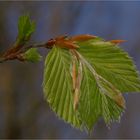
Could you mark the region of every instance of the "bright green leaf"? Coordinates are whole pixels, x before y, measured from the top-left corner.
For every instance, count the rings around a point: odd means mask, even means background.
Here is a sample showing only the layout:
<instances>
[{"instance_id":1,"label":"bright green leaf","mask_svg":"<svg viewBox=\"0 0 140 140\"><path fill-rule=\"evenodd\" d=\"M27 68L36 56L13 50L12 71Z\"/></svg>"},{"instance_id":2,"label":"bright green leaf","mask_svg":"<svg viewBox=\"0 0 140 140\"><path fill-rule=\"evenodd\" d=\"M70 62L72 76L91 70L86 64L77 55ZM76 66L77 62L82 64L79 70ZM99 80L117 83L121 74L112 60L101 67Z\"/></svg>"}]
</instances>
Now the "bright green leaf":
<instances>
[{"instance_id":1,"label":"bright green leaf","mask_svg":"<svg viewBox=\"0 0 140 140\"><path fill-rule=\"evenodd\" d=\"M21 45L22 44L26 43L26 40L27 42L30 38L30 37L35 30L35 24L32 20L31 22L29 15L24 15L20 17L19 16L18 27L18 33L17 42L16 43Z\"/></svg>"},{"instance_id":2,"label":"bright green leaf","mask_svg":"<svg viewBox=\"0 0 140 140\"><path fill-rule=\"evenodd\" d=\"M116 88L122 92L140 92L140 79L132 60L128 55L127 53L117 46L109 42L100 41L100 40L93 39L93 40L88 41L77 44L80 46L79 53L87 60L89 64L90 63L97 73L105 79L113 84Z\"/></svg>"},{"instance_id":3,"label":"bright green leaf","mask_svg":"<svg viewBox=\"0 0 140 140\"><path fill-rule=\"evenodd\" d=\"M110 122L115 120L119 120L121 113L123 108L122 108L124 104L124 100L120 92L114 87L112 89L112 84L107 81L101 77L97 73L89 63L80 56L81 61L83 66L83 79L81 87L81 91L79 105L79 111L81 115L82 118L81 118L85 124L87 129L90 130L94 127L93 126L98 119L102 116L107 124L110 124ZM117 103L119 102L120 104Z\"/></svg>"},{"instance_id":4,"label":"bright green leaf","mask_svg":"<svg viewBox=\"0 0 140 140\"><path fill-rule=\"evenodd\" d=\"M70 123L74 126L80 128L80 121L78 117L73 108L73 100L72 85L72 81L70 73L71 57L69 51L63 49L57 48L59 47L54 47L50 52L46 58L45 64L44 75L44 80L43 84L45 96L46 100L47 99L53 110L54 111L56 112L59 117L64 119L65 121Z\"/></svg>"},{"instance_id":5,"label":"bright green leaf","mask_svg":"<svg viewBox=\"0 0 140 140\"><path fill-rule=\"evenodd\" d=\"M32 48L30 49L24 53L23 58L28 61L33 62L37 62L41 60L42 56L38 53L37 48Z\"/></svg>"},{"instance_id":6,"label":"bright green leaf","mask_svg":"<svg viewBox=\"0 0 140 140\"><path fill-rule=\"evenodd\" d=\"M140 79L132 60L128 55L128 54L121 49L116 45L110 42L106 42L99 38L97 38L82 42L77 42L77 45L80 45L78 49L74 50L78 57L76 61L76 65L81 64L82 78L80 89L76 92L74 92L73 87L73 80L71 72L71 67L73 63L72 57L73 53L68 49L62 49L58 47L60 46L55 46L48 55L45 62L44 79L43 85L45 98L47 99L51 107L56 113L59 117L68 122L74 126L81 129L85 128L89 131L91 131L95 123L102 117L108 126L112 121L119 120L125 106L125 102L122 93L125 92L140 92ZM79 94L78 104L78 108L74 110L74 97L75 93ZM79 70L77 67L77 74Z\"/></svg>"}]
</instances>

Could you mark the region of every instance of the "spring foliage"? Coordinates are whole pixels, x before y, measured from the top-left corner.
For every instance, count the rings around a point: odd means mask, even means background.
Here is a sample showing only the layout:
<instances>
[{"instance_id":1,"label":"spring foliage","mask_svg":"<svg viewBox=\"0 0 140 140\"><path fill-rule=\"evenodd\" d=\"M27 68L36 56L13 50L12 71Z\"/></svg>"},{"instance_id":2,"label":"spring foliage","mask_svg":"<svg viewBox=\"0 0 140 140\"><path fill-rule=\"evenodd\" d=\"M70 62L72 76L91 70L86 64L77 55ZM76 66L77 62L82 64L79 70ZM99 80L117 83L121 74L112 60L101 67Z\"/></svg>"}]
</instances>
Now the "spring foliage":
<instances>
[{"instance_id":1,"label":"spring foliage","mask_svg":"<svg viewBox=\"0 0 140 140\"><path fill-rule=\"evenodd\" d=\"M140 81L134 65L131 59L126 52L125 52L116 45L99 38L95 38L87 41L77 42L78 48L74 50L78 56L78 59L74 58L73 53L68 49L64 49L58 46L54 46L46 58L44 72L44 83L43 83L45 99L47 100L52 108L60 118L64 119L67 122L78 128L83 129L85 128L90 131L93 127L96 122L102 117L108 126L112 121L119 120L122 112L125 107L125 101L123 97L122 93L129 92L140 92ZM79 70L81 73L80 88L79 86L76 92L73 91L73 81L71 73L72 71L72 67L74 60L76 64L77 78ZM78 94L77 105L76 110L74 106L75 99L76 94Z\"/></svg>"},{"instance_id":2,"label":"spring foliage","mask_svg":"<svg viewBox=\"0 0 140 140\"><path fill-rule=\"evenodd\" d=\"M120 117L125 108L125 101L122 93L135 92L140 92L140 79L138 73L134 64L132 60L126 52L121 49L118 45L119 40L111 41L106 41L98 37L90 35L83 35L79 36L75 36L70 38L65 36L59 37L52 39L47 42L45 47L52 48L46 57L44 68L43 87L45 100L49 102L50 106L55 113L66 122L70 123L73 126L82 130L85 129L89 131L93 129L94 124L101 118L103 118L106 124L110 125L111 122L120 120ZM31 36L35 29L34 23L30 20L29 16L22 16L19 18L18 29L19 30L16 42L19 51L21 45L23 49L26 43L27 44ZM36 48L32 48L23 53L24 60L35 62L39 61L41 57Z\"/></svg>"}]
</instances>

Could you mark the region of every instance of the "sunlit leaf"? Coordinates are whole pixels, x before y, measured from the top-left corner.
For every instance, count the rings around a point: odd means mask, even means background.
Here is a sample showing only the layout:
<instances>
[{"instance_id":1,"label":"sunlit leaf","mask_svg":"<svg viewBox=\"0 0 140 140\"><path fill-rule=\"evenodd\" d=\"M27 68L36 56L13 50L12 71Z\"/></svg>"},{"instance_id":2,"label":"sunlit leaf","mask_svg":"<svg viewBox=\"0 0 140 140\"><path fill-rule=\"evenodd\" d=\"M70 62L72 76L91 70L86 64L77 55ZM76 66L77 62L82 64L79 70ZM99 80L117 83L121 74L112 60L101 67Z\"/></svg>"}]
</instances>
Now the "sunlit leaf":
<instances>
[{"instance_id":1,"label":"sunlit leaf","mask_svg":"<svg viewBox=\"0 0 140 140\"><path fill-rule=\"evenodd\" d=\"M116 45L113 44L109 42L105 42L99 39L95 39L85 42L81 42L78 44L80 47L80 49L78 49L79 53L92 65L97 73L105 79L110 82L118 89L122 92L139 92L140 90L140 79L137 71L130 56L120 48Z\"/></svg>"},{"instance_id":2,"label":"sunlit leaf","mask_svg":"<svg viewBox=\"0 0 140 140\"><path fill-rule=\"evenodd\" d=\"M56 112L59 117L64 119L65 121L70 123L74 126L79 128L80 126L80 121L78 117L76 112L74 111L73 104L72 80L70 72L70 66L72 61L71 60L71 56L68 50L61 49L57 47L54 47L50 52L47 57L45 63L44 76L44 80L43 85L44 89L45 97L54 111Z\"/></svg>"},{"instance_id":3,"label":"sunlit leaf","mask_svg":"<svg viewBox=\"0 0 140 140\"><path fill-rule=\"evenodd\" d=\"M76 42L76 45L80 48L72 49L64 49L58 46L54 46L46 58L45 64L44 75L44 80L43 85L45 98L49 103L51 107L56 113L60 118L78 128L83 129L85 128L89 131L91 131L95 123L102 117L108 126L112 121L119 121L122 113L125 107L125 101L123 97L122 93L127 92L140 92L140 79L132 60L128 55L128 54L121 49L114 43L113 43L96 37L85 41Z\"/></svg>"}]
</instances>

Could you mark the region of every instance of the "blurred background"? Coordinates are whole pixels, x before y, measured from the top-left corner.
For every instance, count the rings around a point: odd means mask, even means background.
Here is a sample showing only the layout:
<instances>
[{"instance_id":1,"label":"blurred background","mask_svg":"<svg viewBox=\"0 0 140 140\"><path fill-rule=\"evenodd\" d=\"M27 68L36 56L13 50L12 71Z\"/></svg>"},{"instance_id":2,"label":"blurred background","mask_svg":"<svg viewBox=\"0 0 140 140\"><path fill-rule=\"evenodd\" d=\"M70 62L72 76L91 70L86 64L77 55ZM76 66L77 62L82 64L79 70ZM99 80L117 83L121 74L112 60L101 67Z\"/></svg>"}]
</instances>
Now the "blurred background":
<instances>
[{"instance_id":1,"label":"blurred background","mask_svg":"<svg viewBox=\"0 0 140 140\"><path fill-rule=\"evenodd\" d=\"M50 109L48 103L44 100L42 88L43 70L43 61L36 64L28 63L24 63L16 61L11 61L0 64L0 138L55 138L59 139L70 138L140 138L140 94L125 94L126 104L126 109L121 119L120 123L113 123L109 130L101 119L95 126L93 133L89 136L86 132L82 132L72 127L56 117L55 113ZM0 2L0 53L1 53L14 42L17 34L17 25L18 17L26 13L30 14L32 19L36 22L36 31L32 38L32 42L42 42L56 36L65 34L69 35L82 34L93 34L105 38L106 40L117 39L123 39L128 41L120 46L131 55L134 60L138 70L140 70L140 1L135 2L119 1L114 2L108 1L109 2L87 1L88 2L80 1L69 2L65 1L57 2L59 1L26 2L19 1L21 2ZM43 56L47 55L47 50L39 49Z\"/></svg>"}]
</instances>

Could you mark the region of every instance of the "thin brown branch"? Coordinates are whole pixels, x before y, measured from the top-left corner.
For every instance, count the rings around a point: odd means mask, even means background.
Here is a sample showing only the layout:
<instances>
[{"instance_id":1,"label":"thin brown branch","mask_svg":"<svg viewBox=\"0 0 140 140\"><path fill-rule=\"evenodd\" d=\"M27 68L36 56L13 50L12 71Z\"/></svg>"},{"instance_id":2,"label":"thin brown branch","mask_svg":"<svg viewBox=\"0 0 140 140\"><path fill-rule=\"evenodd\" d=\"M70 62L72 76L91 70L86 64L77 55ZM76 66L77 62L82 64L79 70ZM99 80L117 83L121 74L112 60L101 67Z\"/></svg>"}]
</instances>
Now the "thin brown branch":
<instances>
[{"instance_id":1,"label":"thin brown branch","mask_svg":"<svg viewBox=\"0 0 140 140\"><path fill-rule=\"evenodd\" d=\"M18 49L14 47L12 47L3 53L0 57L0 63L2 63L9 60L16 60L14 59L21 61L25 61L24 58L22 58L23 55L21 54L23 54L28 50L32 48L42 48L40 47L50 49L52 48L49 46L47 46L47 42L45 42L43 43L35 44L27 45L20 47L18 47Z\"/></svg>"},{"instance_id":2,"label":"thin brown branch","mask_svg":"<svg viewBox=\"0 0 140 140\"><path fill-rule=\"evenodd\" d=\"M46 42L42 43L35 44L29 45L27 45L23 48L26 52L28 49L35 48L42 48L40 47L44 48L42 47L49 48L49 49L51 48L46 45Z\"/></svg>"}]
</instances>

